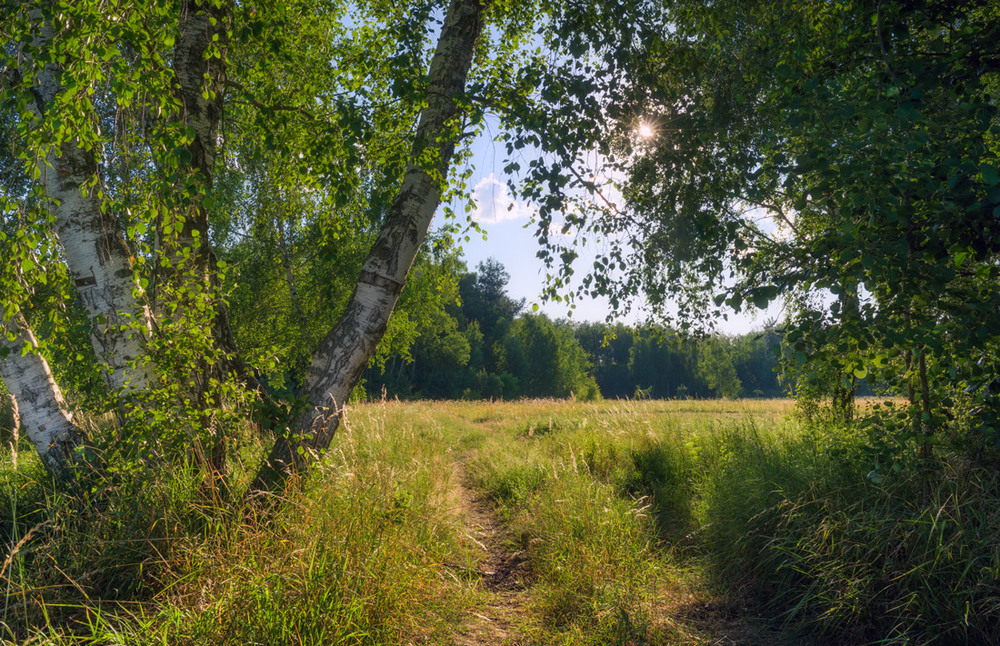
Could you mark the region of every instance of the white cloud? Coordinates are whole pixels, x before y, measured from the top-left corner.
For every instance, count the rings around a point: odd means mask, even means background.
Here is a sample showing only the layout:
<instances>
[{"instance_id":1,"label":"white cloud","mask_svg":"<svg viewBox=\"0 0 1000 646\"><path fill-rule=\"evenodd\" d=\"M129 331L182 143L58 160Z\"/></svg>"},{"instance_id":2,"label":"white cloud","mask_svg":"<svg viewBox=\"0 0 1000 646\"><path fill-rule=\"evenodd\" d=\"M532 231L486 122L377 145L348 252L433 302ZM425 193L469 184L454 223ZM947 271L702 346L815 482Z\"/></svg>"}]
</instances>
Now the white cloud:
<instances>
[{"instance_id":1,"label":"white cloud","mask_svg":"<svg viewBox=\"0 0 1000 646\"><path fill-rule=\"evenodd\" d=\"M505 221L529 218L535 215L536 211L533 207L512 197L507 185L499 180L493 173L481 179L473 189L472 196L475 203L473 218L476 222L490 224Z\"/></svg>"}]
</instances>

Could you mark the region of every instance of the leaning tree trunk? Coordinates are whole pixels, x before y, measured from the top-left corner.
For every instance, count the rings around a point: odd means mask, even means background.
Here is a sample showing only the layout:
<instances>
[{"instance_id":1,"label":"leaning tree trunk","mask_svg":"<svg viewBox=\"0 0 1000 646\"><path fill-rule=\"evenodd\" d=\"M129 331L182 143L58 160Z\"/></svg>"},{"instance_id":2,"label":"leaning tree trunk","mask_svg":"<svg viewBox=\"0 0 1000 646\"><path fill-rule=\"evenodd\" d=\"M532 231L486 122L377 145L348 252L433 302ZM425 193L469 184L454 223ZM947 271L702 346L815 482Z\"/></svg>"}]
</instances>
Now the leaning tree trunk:
<instances>
[{"instance_id":1,"label":"leaning tree trunk","mask_svg":"<svg viewBox=\"0 0 1000 646\"><path fill-rule=\"evenodd\" d=\"M147 339L152 329L150 310L134 295L142 291L136 281L129 252L114 213L104 213L95 152L81 147L75 138L54 145L40 166L41 182L50 201L56 233L79 298L91 321L91 341L100 364L106 366L105 381L114 393L143 389L152 377L152 366L143 363ZM40 123L47 119L47 111L63 91L60 65L48 61L31 75L34 100L30 107ZM34 9L31 16L39 28L34 44L36 51L52 51L55 33L52 23L42 19L40 10Z\"/></svg>"},{"instance_id":2,"label":"leaning tree trunk","mask_svg":"<svg viewBox=\"0 0 1000 646\"><path fill-rule=\"evenodd\" d=\"M90 340L99 360L106 368L102 376L111 390L118 393L145 387L152 373L151 368L141 362L151 325L149 310L133 295L141 291L134 277L129 254L113 214L103 212L94 151L82 148L76 139L54 141L44 159L36 161L67 267L80 301L91 322ZM0 376L18 404L22 426L46 466L60 474L86 440L84 433L74 423L45 358L29 348L37 348L37 342L24 317L17 313L11 321L0 322L7 356L0 361ZM7 70L13 85L19 85L30 92L29 109L39 124L44 124L51 106L63 92L61 67L53 62L37 63L25 56L20 70ZM53 24L44 18L40 7L27 10L35 32L31 48L34 53L52 54L56 34ZM12 342L5 337L8 331L15 337ZM59 57L48 55L49 62Z\"/></svg>"},{"instance_id":3,"label":"leaning tree trunk","mask_svg":"<svg viewBox=\"0 0 1000 646\"><path fill-rule=\"evenodd\" d=\"M22 429L31 442L42 461L51 472L58 475L64 472L64 468L72 462L73 453L84 443L85 437L80 428L74 423L46 360L38 351L38 344L22 315L18 313L9 321L0 320L0 347L7 351L7 357L0 360L0 376L16 403ZM14 341L8 340L8 333L15 337Z\"/></svg>"},{"instance_id":4,"label":"leaning tree trunk","mask_svg":"<svg viewBox=\"0 0 1000 646\"><path fill-rule=\"evenodd\" d=\"M298 399L309 405L290 420L289 434L280 436L250 488L255 491L274 490L291 474L300 473L329 445L339 424L344 406L381 338L409 271L438 206L450 163L460 131L457 121L460 111L458 100L463 91L483 24L484 5L478 0L451 0L430 67L425 107L420 116L413 146L402 184L384 224L364 263L354 291L342 316L314 354Z\"/></svg>"}]
</instances>

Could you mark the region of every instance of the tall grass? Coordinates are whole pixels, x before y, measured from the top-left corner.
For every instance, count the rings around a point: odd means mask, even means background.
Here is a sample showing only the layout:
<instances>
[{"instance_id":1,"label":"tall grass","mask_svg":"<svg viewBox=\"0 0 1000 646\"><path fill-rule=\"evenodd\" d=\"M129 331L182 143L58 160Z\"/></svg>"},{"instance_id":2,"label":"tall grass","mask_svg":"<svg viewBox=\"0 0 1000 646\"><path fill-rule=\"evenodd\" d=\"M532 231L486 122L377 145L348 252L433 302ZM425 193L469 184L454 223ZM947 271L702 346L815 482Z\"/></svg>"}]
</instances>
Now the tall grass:
<instances>
[{"instance_id":1,"label":"tall grass","mask_svg":"<svg viewBox=\"0 0 1000 646\"><path fill-rule=\"evenodd\" d=\"M548 409L549 415L521 415L516 407L508 408L505 422L495 423L496 432L486 439L470 466L476 483L500 506L533 566L536 582L525 594L539 621L526 627L522 637L528 644L648 644L677 643L679 631L656 612L662 593L681 573L663 546L662 533L688 526L692 454L688 446L681 452L667 450L666 445L682 436L679 423L673 416L658 417L632 405L607 403L573 407L551 401L545 406L535 403L535 411Z\"/></svg>"},{"instance_id":2,"label":"tall grass","mask_svg":"<svg viewBox=\"0 0 1000 646\"><path fill-rule=\"evenodd\" d=\"M799 423L784 402L539 402L381 404L353 406L329 454L304 487L287 491L280 514L255 521L241 509L204 500L193 469L118 477L112 483L65 493L45 483L43 472L24 455L17 469L0 469L0 529L8 557L0 584L5 595L0 640L51 643L181 644L308 643L369 644L455 644L463 624L491 598L477 577L484 554L469 538L458 477L481 490L505 522L509 553L522 552L530 566L525 589L508 592L503 603L517 605L510 644L620 644L806 643L802 627L832 643L1000 643L1000 473L993 467L946 455L933 465L890 472L873 482L867 434L848 428ZM757 613L768 620L736 627L742 613Z\"/></svg>"},{"instance_id":3,"label":"tall grass","mask_svg":"<svg viewBox=\"0 0 1000 646\"><path fill-rule=\"evenodd\" d=\"M23 490L48 498L10 507L3 524L20 530L44 517L45 527L21 550L19 571L5 600L8 611L2 639L57 643L176 644L359 644L436 643L451 631L476 594L473 584L448 574L443 563L475 561L461 537L462 518L454 512L451 462L441 437L395 415L389 406L350 413L333 451L305 488L288 491L279 514L254 522L246 509L210 506L197 497L197 481L185 482L184 469L143 481L143 486L101 492L99 505L87 506L87 494L53 500L54 488L8 473L6 495ZM36 510L26 515L25 504Z\"/></svg>"},{"instance_id":4,"label":"tall grass","mask_svg":"<svg viewBox=\"0 0 1000 646\"><path fill-rule=\"evenodd\" d=\"M816 434L777 441L755 432L730 433L721 440L722 456L715 468L706 473L699 506L719 578L764 602L771 611L790 620L805 619L828 631L837 631L857 642L902 643L1000 643L1000 506L1000 480L994 468L973 467L957 456L943 460L929 470L894 473L877 485L864 476L868 471L861 440L842 429L837 435Z\"/></svg>"},{"instance_id":5,"label":"tall grass","mask_svg":"<svg viewBox=\"0 0 1000 646\"><path fill-rule=\"evenodd\" d=\"M480 485L491 494L525 538L541 582L532 593L550 631L538 643L608 643L618 617L627 617L632 631L623 644L680 638L651 611L652 602L684 568L702 569L736 605L748 604L778 627L813 630L838 643L1000 643L1000 476L993 467L971 465L959 455L945 456L932 467L890 472L877 484L867 477L872 467L867 435L850 428L816 425L801 427L792 417L781 420L746 409L742 415L694 415L698 406L707 413L726 404L687 403L666 410L663 404L646 402L578 407L572 411L551 403L548 415L517 419L516 409L500 432L484 444L474 465Z\"/></svg>"}]
</instances>

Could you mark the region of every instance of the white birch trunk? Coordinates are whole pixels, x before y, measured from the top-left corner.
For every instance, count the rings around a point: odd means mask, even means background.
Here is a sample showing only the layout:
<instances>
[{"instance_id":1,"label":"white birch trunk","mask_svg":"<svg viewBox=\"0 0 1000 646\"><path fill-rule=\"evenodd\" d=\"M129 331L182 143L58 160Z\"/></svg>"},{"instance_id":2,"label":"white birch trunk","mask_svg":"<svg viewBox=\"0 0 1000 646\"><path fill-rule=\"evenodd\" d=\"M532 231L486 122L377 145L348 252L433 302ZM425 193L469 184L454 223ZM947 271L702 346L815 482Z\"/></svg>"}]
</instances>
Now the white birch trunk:
<instances>
[{"instance_id":1,"label":"white birch trunk","mask_svg":"<svg viewBox=\"0 0 1000 646\"><path fill-rule=\"evenodd\" d=\"M484 5L478 0L451 0L430 67L426 107L421 113L409 164L389 215L365 261L354 292L341 319L316 350L299 396L310 408L291 420L289 437L279 438L251 488L255 490L273 490L288 474L302 471L329 445L339 423L344 405L382 337L409 270L426 235L438 205L458 136L458 126L453 122L460 112L456 99L463 90L483 24Z\"/></svg>"},{"instance_id":2,"label":"white birch trunk","mask_svg":"<svg viewBox=\"0 0 1000 646\"><path fill-rule=\"evenodd\" d=\"M99 362L106 367L104 379L113 392L122 394L146 388L154 377L154 367L146 356L147 343L152 331L152 315L136 282L129 252L114 213L103 213L95 152L81 148L75 137L50 148L42 161L40 181L47 194L69 274L91 322L91 341ZM0 363L0 375L19 404L23 426L46 464L59 469L83 436L74 424L45 359L35 353L21 354L23 344L37 345L23 318L13 329L17 336L8 358ZM199 2L186 2L180 18L180 36L175 53L175 71L184 108L183 118L197 133L191 146L193 171L201 175L203 186L210 187L221 104L221 90L211 100L201 97L207 66L203 53L214 35L224 28L220 20L214 26ZM28 61L23 75L30 81L34 99L30 106L40 123L62 91L59 65L50 62L34 70ZM196 217L189 218L180 242L195 248L200 280L208 281L211 262L206 219L200 196L187 203ZM50 50L56 33L53 24L44 20L41 11L35 7L28 12L37 29L33 45L36 52ZM228 352L233 349L224 308L216 321ZM221 89L223 81L219 73L213 85ZM227 9L212 9L213 13L223 17Z\"/></svg>"},{"instance_id":3,"label":"white birch trunk","mask_svg":"<svg viewBox=\"0 0 1000 646\"><path fill-rule=\"evenodd\" d=\"M152 366L143 363L147 339L152 330L150 310L134 295L142 291L135 279L129 253L114 213L102 213L102 203L96 176L97 162L93 151L82 149L74 138L52 148L46 156L41 172L41 182L51 203L57 237L63 250L70 277L74 281L79 298L91 321L91 341L99 361L106 366L105 380L113 392L119 393L144 388L153 376ZM45 119L47 107L52 105L62 90L59 80L59 65L47 62L34 78L35 102L31 107L40 121ZM33 17L41 25L34 46L42 51L50 47L54 34L53 24L42 21L40 10L33 10Z\"/></svg>"},{"instance_id":4,"label":"white birch trunk","mask_svg":"<svg viewBox=\"0 0 1000 646\"><path fill-rule=\"evenodd\" d=\"M0 346L8 351L7 358L0 360L0 377L15 401L21 428L33 445L43 463L54 473L58 474L71 461L73 451L84 443L84 434L74 423L59 389L52 376L49 366L43 356L37 353L37 342L21 314L17 314L12 321L0 321ZM14 335L14 341L9 340L8 335ZM22 355L25 345L28 352Z\"/></svg>"}]
</instances>

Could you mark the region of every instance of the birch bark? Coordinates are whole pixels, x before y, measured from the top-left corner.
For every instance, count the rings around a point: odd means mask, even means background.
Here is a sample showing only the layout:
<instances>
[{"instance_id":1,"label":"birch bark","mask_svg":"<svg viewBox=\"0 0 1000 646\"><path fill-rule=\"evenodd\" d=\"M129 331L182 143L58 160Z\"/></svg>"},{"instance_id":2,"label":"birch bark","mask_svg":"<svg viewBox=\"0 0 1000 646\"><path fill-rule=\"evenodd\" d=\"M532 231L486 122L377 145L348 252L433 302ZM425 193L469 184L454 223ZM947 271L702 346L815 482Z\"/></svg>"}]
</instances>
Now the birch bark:
<instances>
[{"instance_id":1,"label":"birch bark","mask_svg":"<svg viewBox=\"0 0 1000 646\"><path fill-rule=\"evenodd\" d=\"M107 367L103 376L108 386L116 393L144 387L151 376L151 368L136 360L142 356L151 326L148 309L133 296L141 291L133 275L130 256L113 215L102 213L96 175L97 165L93 151L82 149L76 140L54 142L40 162L40 181L48 196L58 238L79 298L92 323L90 339L99 360ZM72 459L74 451L85 442L85 435L75 423L45 358L37 353L37 341L23 316L17 313L12 320L0 322L0 344L8 353L0 363L0 376L17 404L21 425L46 467L58 474ZM45 121L47 109L63 90L59 81L60 67L50 61L34 71L28 59L18 77L27 77L34 101L28 105L38 122ZM34 51L50 51L56 34L53 24L43 19L40 8L30 9L29 16L35 27Z\"/></svg>"},{"instance_id":2,"label":"birch bark","mask_svg":"<svg viewBox=\"0 0 1000 646\"><path fill-rule=\"evenodd\" d=\"M73 451L84 443L85 437L80 428L75 424L44 357L37 352L37 341L19 312L9 321L0 320L0 345L8 351L7 357L0 361L0 377L15 400L22 430L31 442L42 461L51 472L58 474L70 463Z\"/></svg>"},{"instance_id":3,"label":"birch bark","mask_svg":"<svg viewBox=\"0 0 1000 646\"><path fill-rule=\"evenodd\" d=\"M146 389L154 377L155 367L146 355L154 318L136 281L130 253L115 214L108 212L101 190L96 153L73 136L50 146L40 163L40 181L48 198L58 240L79 298L91 321L91 341L111 391L122 394ZM179 20L180 32L174 58L174 69L183 106L181 117L196 135L189 145L195 189L178 208L183 225L172 249L178 256L195 257L195 271L186 274L209 284L213 262L208 242L208 228L202 198L211 185L221 104L221 76L209 77L205 53L214 36L224 28L218 17L225 16L226 8L202 10L200 2L185 1ZM71 451L69 445L83 439L67 411L60 391L42 357L31 353L22 356L19 351L9 353L0 370L9 391L18 399L24 425L45 463L58 466ZM63 92L61 65L50 62L34 66L26 59L21 72L32 92L33 100L29 107L39 123L52 116L48 113ZM36 6L27 13L34 26L33 52L50 52L57 48L57 28ZM216 337L222 339L228 353L234 349L224 310L215 319ZM18 349L25 343L36 344L23 318L16 324ZM202 97L208 76L212 95Z\"/></svg>"},{"instance_id":4,"label":"birch bark","mask_svg":"<svg viewBox=\"0 0 1000 646\"><path fill-rule=\"evenodd\" d=\"M209 60L206 55L211 43L224 43L225 25L229 6L216 7L210 3L187 0L183 5L179 22L179 34L174 51L172 67L178 86L177 92L184 112L178 116L194 135L186 147L190 154L189 177L183 178L175 191L175 235L164 250L176 274L187 272L191 280L202 282L207 290L211 282L211 250L208 238L208 216L203 202L213 184L219 125L222 112L225 71L222 58Z\"/></svg>"},{"instance_id":5,"label":"birch bark","mask_svg":"<svg viewBox=\"0 0 1000 646\"><path fill-rule=\"evenodd\" d=\"M245 372L232 336L225 302L218 297L216 259L210 245L207 209L204 204L204 198L213 186L219 127L222 114L225 79L224 56L214 61L205 56L211 43L225 44L227 20L231 11L229 3L211 4L188 0L185 4L176 54L175 72L181 85L186 124L195 132L195 138L189 148L192 154L192 166L199 191L191 211L192 224L201 234L189 240L196 251L196 261L202 287L213 300L212 337L215 345L224 355L210 364L204 364L197 395L205 410L219 403L207 401L207 377L213 376L217 382L223 381L226 369ZM215 482L223 486L226 472L226 439L218 429L212 429L210 416L206 416L204 426L214 434L210 448L207 463Z\"/></svg>"},{"instance_id":6,"label":"birch bark","mask_svg":"<svg viewBox=\"0 0 1000 646\"><path fill-rule=\"evenodd\" d=\"M152 326L149 308L134 296L142 291L135 278L129 252L114 214L103 212L94 151L81 148L76 139L55 144L47 154L41 169L41 182L51 203L57 237L63 249L70 277L74 281L79 299L91 320L91 341L99 361L106 366L105 380L114 393L143 389L153 376L153 367L141 361ZM50 62L43 65L33 80L34 98L33 111L40 122L46 118L46 112L62 91L59 65ZM32 11L32 17L39 26L34 45L39 52L51 49L55 34L52 23L42 19L40 10Z\"/></svg>"},{"instance_id":7,"label":"birch bark","mask_svg":"<svg viewBox=\"0 0 1000 646\"><path fill-rule=\"evenodd\" d=\"M180 368L186 396L195 404L197 437L207 439L209 446L199 446L201 439L192 447L196 459L209 469L215 482L221 482L226 470L225 439L214 423L214 412L219 403L213 396L211 384L222 382L227 369L239 361L231 335L225 304L218 296L216 262L209 240L208 212L204 202L213 187L219 125L222 112L225 77L224 56L210 56L212 46L224 47L230 4L184 0L179 17L179 33L173 53L171 68L176 82L175 95L180 99L181 113L175 115L192 135L185 148L191 157L172 190L163 224L169 224L170 234L161 236L158 291L157 307L158 319L165 325L168 320L175 325L170 334L179 334L180 345L199 354L185 358Z\"/></svg>"},{"instance_id":8,"label":"birch bark","mask_svg":"<svg viewBox=\"0 0 1000 646\"><path fill-rule=\"evenodd\" d=\"M402 184L384 224L365 261L353 294L341 318L314 354L299 397L309 407L291 420L289 434L278 439L251 487L255 491L273 490L291 474L301 472L328 446L340 422L344 405L382 337L409 270L426 235L437 207L459 133L455 120L461 110L457 100L464 89L478 39L482 31L485 6L478 0L451 0L430 67L425 106L420 116L413 146Z\"/></svg>"}]
</instances>

